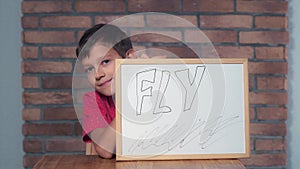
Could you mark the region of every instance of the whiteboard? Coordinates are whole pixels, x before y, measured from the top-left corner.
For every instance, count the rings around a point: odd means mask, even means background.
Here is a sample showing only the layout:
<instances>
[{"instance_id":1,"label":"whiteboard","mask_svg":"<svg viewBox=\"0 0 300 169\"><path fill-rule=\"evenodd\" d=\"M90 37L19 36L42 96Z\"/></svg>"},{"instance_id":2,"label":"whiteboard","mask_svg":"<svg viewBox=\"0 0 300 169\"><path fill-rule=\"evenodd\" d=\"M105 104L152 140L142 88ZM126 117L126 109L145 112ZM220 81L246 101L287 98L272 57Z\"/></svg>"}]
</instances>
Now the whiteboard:
<instances>
[{"instance_id":1,"label":"whiteboard","mask_svg":"<svg viewBox=\"0 0 300 169\"><path fill-rule=\"evenodd\" d=\"M248 81L247 59L135 59L118 59L116 62L116 120L117 138L116 152L118 161L127 160L153 160L176 159L205 159L228 158L238 158L249 157L250 153L249 138Z\"/></svg>"}]
</instances>

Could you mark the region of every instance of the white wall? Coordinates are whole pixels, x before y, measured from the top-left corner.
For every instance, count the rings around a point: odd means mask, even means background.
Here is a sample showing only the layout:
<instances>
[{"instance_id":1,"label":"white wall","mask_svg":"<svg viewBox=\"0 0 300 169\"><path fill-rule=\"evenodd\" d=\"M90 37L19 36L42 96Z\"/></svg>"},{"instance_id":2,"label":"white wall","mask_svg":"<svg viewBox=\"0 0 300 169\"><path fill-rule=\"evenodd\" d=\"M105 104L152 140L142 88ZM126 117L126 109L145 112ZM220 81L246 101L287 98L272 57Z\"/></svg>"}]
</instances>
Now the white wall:
<instances>
[{"instance_id":1,"label":"white wall","mask_svg":"<svg viewBox=\"0 0 300 169\"><path fill-rule=\"evenodd\" d=\"M21 96L22 92L21 85L21 70L20 66L21 60L20 54L21 40L21 26L20 22L21 14L21 0L0 0L0 41L1 39L0 48L0 169L18 169L22 168L22 159L23 155L22 144L23 137L21 132L22 118L21 120L22 100Z\"/></svg>"},{"instance_id":2,"label":"white wall","mask_svg":"<svg viewBox=\"0 0 300 169\"><path fill-rule=\"evenodd\" d=\"M294 169L299 168L300 164L300 105L300 48L300 9L299 11L300 5L300 0L289 0L289 30L290 34L289 55L289 60L288 58L289 66L289 76L288 74L289 82L289 102L288 106L289 112L287 124L288 124L288 135L287 139L288 149L288 162L287 169Z\"/></svg>"}]
</instances>

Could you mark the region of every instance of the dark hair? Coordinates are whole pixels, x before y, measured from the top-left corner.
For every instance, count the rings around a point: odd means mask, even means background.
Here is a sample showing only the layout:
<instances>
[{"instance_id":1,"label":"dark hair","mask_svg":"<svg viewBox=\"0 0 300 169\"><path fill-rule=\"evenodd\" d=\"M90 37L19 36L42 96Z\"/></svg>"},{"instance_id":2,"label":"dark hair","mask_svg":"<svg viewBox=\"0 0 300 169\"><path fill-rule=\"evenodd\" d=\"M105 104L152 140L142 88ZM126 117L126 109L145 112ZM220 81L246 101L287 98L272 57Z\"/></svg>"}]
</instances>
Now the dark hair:
<instances>
[{"instance_id":1,"label":"dark hair","mask_svg":"<svg viewBox=\"0 0 300 169\"><path fill-rule=\"evenodd\" d=\"M98 24L94 26L85 31L80 40L76 49L76 54L79 59L83 58L88 57L89 53L91 47L97 43L100 43L108 45L113 45L113 47L112 47L121 57L125 58L126 56L126 52L131 49L132 49L132 44L130 39L125 32L124 32L119 28L116 26L108 24Z\"/></svg>"}]
</instances>

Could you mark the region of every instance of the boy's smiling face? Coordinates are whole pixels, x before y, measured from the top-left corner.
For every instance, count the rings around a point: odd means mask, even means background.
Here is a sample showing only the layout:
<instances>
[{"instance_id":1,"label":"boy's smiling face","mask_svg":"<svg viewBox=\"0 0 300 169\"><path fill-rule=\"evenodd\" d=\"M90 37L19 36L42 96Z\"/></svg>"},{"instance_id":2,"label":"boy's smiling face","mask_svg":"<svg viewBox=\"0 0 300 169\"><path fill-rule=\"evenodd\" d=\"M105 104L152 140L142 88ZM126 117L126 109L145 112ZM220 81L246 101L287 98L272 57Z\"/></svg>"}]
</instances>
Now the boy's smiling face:
<instances>
[{"instance_id":1,"label":"boy's smiling face","mask_svg":"<svg viewBox=\"0 0 300 169\"><path fill-rule=\"evenodd\" d=\"M87 74L89 83L100 93L106 96L113 96L115 93L114 85L115 83L115 59L122 59L122 58L113 48L109 48L100 44L95 44L90 50L89 56L84 58L82 61L82 64L84 69Z\"/></svg>"}]
</instances>

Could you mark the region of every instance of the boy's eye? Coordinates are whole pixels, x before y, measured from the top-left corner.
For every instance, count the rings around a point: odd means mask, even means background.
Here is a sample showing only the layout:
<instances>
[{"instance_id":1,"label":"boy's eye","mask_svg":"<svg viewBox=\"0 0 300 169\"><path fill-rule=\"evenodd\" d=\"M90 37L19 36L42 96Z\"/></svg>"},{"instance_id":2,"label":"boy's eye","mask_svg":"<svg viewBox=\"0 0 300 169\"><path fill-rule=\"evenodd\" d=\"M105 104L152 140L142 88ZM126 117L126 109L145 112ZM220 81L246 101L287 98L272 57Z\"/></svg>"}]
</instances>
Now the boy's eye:
<instances>
[{"instance_id":1,"label":"boy's eye","mask_svg":"<svg viewBox=\"0 0 300 169\"><path fill-rule=\"evenodd\" d=\"M111 60L106 59L108 60L103 60L101 63L104 65L108 64L110 61Z\"/></svg>"},{"instance_id":2,"label":"boy's eye","mask_svg":"<svg viewBox=\"0 0 300 169\"><path fill-rule=\"evenodd\" d=\"M84 70L86 71L84 72L89 73L93 71L93 67L89 67Z\"/></svg>"}]
</instances>

